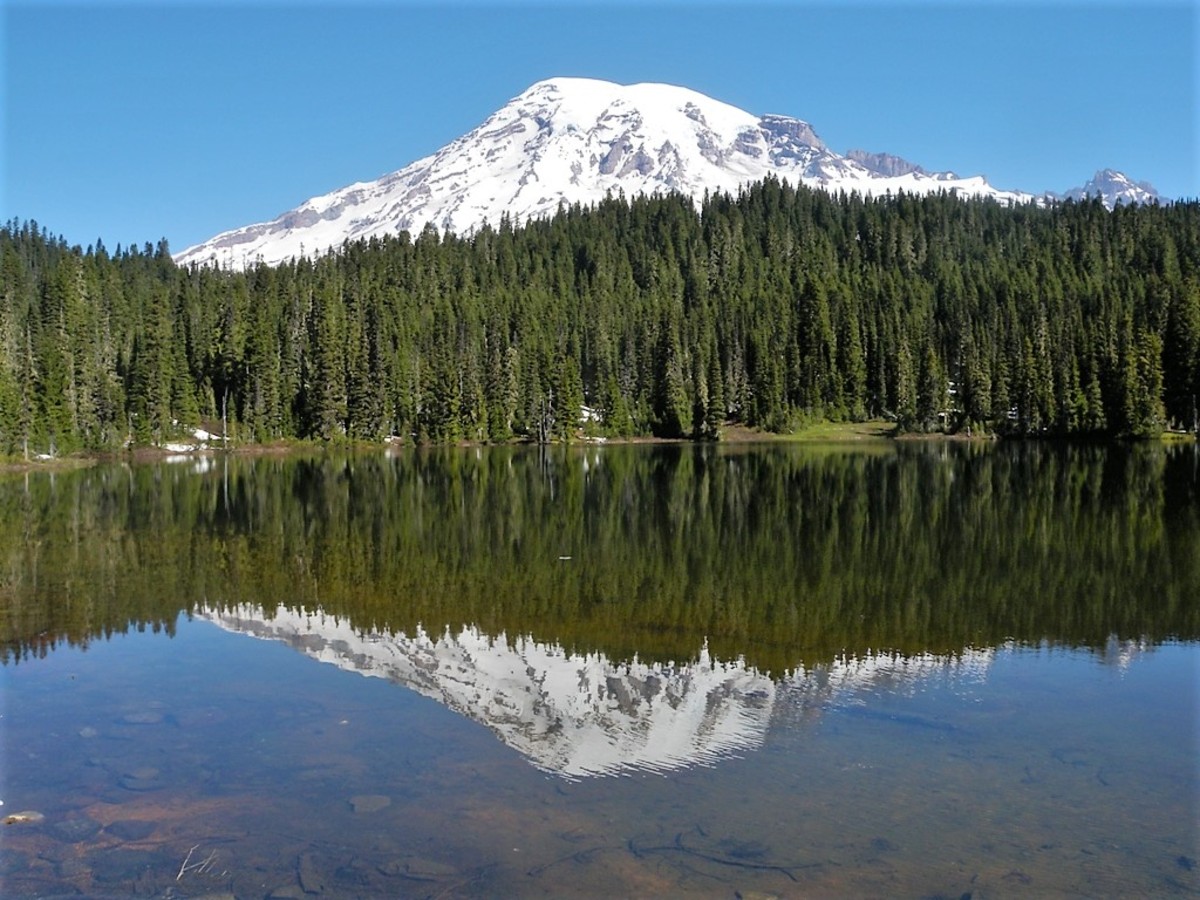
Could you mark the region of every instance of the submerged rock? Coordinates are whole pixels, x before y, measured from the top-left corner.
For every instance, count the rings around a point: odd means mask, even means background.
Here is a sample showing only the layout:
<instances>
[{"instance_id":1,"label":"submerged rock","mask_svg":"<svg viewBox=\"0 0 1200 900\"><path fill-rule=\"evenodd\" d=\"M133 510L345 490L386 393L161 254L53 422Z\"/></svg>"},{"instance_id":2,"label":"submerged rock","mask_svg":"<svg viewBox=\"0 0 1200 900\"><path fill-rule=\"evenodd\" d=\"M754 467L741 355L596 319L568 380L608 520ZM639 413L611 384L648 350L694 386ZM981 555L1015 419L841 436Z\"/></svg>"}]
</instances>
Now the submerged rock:
<instances>
[{"instance_id":1,"label":"submerged rock","mask_svg":"<svg viewBox=\"0 0 1200 900\"><path fill-rule=\"evenodd\" d=\"M416 856L406 856L391 861L378 867L379 871L386 876L399 877L420 881L434 881L455 876L459 873L455 867L439 862Z\"/></svg>"},{"instance_id":2,"label":"submerged rock","mask_svg":"<svg viewBox=\"0 0 1200 900\"><path fill-rule=\"evenodd\" d=\"M320 894L324 889L324 879L312 854L306 853L300 855L297 865L297 874L300 886L306 894Z\"/></svg>"},{"instance_id":3,"label":"submerged rock","mask_svg":"<svg viewBox=\"0 0 1200 900\"><path fill-rule=\"evenodd\" d=\"M141 792L161 789L166 783L159 770L152 767L139 767L121 776L118 783L127 790Z\"/></svg>"},{"instance_id":4,"label":"submerged rock","mask_svg":"<svg viewBox=\"0 0 1200 900\"><path fill-rule=\"evenodd\" d=\"M350 805L355 813L369 813L378 811L391 805L391 798L385 795L372 795L356 795L350 798Z\"/></svg>"},{"instance_id":5,"label":"submerged rock","mask_svg":"<svg viewBox=\"0 0 1200 900\"><path fill-rule=\"evenodd\" d=\"M39 812L31 810L27 810L10 814L4 818L3 822L5 825L28 824L40 824L45 820L45 816Z\"/></svg>"},{"instance_id":6,"label":"submerged rock","mask_svg":"<svg viewBox=\"0 0 1200 900\"><path fill-rule=\"evenodd\" d=\"M130 819L115 821L104 828L106 833L125 841L136 841L145 839L154 832L156 825L153 821Z\"/></svg>"},{"instance_id":7,"label":"submerged rock","mask_svg":"<svg viewBox=\"0 0 1200 900\"><path fill-rule=\"evenodd\" d=\"M59 840L68 843L79 843L94 837L101 829L100 823L85 816L64 819L53 822L48 826L48 831Z\"/></svg>"}]
</instances>

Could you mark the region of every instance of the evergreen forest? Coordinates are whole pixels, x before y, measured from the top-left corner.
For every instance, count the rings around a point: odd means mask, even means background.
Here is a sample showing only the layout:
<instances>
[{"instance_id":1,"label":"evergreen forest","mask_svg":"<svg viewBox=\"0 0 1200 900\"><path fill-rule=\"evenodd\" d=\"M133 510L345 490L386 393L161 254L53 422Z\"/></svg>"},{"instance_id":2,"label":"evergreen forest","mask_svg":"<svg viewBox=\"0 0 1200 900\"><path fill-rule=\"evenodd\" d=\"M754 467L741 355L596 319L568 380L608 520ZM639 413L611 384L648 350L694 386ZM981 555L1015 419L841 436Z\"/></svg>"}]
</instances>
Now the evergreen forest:
<instances>
[{"instance_id":1,"label":"evergreen forest","mask_svg":"<svg viewBox=\"0 0 1200 900\"><path fill-rule=\"evenodd\" d=\"M165 241L140 247L71 246L31 221L0 227L0 457L161 444L201 426L241 443L294 439L429 442L568 441L586 435L716 438L729 423L780 433L812 421L891 418L901 430L1041 435L1155 436L1167 429L1196 430L1200 389L1200 202L1105 208L1096 200L1037 207L943 195L867 197L829 194L768 179L735 196L616 198L521 225L505 220L465 238L426 231L342 245L338 252L275 266L176 266Z\"/></svg>"}]
</instances>

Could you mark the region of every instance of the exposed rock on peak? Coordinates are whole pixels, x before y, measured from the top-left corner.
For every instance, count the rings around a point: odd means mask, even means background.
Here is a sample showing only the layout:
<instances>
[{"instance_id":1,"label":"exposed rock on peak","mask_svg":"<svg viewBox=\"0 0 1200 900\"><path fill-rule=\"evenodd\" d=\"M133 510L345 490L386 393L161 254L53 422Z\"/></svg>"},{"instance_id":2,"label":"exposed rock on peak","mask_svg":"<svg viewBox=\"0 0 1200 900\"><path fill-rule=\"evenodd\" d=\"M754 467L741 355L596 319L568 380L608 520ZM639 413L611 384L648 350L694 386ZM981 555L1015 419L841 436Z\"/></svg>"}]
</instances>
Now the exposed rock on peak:
<instances>
[{"instance_id":1,"label":"exposed rock on peak","mask_svg":"<svg viewBox=\"0 0 1200 900\"><path fill-rule=\"evenodd\" d=\"M774 114L767 114L760 119L760 125L767 134L769 139L785 139L798 142L819 150L825 150L826 146L813 129L810 124L800 119Z\"/></svg>"},{"instance_id":2,"label":"exposed rock on peak","mask_svg":"<svg viewBox=\"0 0 1200 900\"><path fill-rule=\"evenodd\" d=\"M893 177L911 174L928 174L925 169L900 157L885 153L874 153L857 149L851 149L846 154L847 158L859 163L873 173L886 177ZM951 175L954 173L945 173Z\"/></svg>"}]
</instances>

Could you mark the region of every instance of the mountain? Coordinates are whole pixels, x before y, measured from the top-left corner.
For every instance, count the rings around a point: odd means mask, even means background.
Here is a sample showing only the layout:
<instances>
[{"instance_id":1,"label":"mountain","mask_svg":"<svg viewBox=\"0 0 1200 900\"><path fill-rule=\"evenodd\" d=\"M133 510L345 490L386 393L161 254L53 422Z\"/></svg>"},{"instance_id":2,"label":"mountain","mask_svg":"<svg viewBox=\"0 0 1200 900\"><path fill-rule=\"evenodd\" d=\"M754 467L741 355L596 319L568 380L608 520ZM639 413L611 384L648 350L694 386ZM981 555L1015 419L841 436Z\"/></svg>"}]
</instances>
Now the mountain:
<instances>
[{"instance_id":1,"label":"mountain","mask_svg":"<svg viewBox=\"0 0 1200 900\"><path fill-rule=\"evenodd\" d=\"M295 257L322 253L347 241L433 228L464 234L508 216L514 223L553 214L562 204L593 204L608 196L678 192L700 199L706 193L735 192L744 185L771 176L823 189L873 195L901 191L920 194L941 191L1020 202L1036 199L1031 193L998 190L980 176L962 178L950 172L932 173L892 155L852 151L844 157L829 149L806 121L781 115L754 115L686 88L654 83L623 85L582 78L556 78L534 84L470 132L433 154L374 181L358 183L312 199L270 221L225 232L176 254L178 264L205 263L241 268L260 260L271 265Z\"/></svg>"},{"instance_id":2,"label":"mountain","mask_svg":"<svg viewBox=\"0 0 1200 900\"><path fill-rule=\"evenodd\" d=\"M1154 187L1146 182L1134 182L1122 173L1111 169L1105 169L1097 172L1084 186L1071 189L1061 195L1061 199L1079 200L1098 196L1105 206L1111 209L1120 204L1135 203L1151 203L1164 202L1162 198Z\"/></svg>"}]
</instances>

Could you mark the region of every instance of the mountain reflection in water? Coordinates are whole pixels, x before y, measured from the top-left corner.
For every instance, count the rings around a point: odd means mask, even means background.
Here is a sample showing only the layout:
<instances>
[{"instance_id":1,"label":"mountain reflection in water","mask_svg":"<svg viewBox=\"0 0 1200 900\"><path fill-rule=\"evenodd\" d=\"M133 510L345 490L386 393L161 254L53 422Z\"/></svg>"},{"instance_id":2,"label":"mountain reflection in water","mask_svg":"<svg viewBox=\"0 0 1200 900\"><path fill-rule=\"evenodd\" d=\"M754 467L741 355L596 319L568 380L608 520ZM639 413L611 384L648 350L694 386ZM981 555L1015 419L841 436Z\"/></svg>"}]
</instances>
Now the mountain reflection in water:
<instances>
[{"instance_id":1,"label":"mountain reflection in water","mask_svg":"<svg viewBox=\"0 0 1200 900\"><path fill-rule=\"evenodd\" d=\"M778 706L794 713L853 703L857 695L876 690L903 693L925 677L983 679L996 651L968 650L956 656L879 654L839 659L811 670L800 669L776 681L741 661L715 662L705 646L688 663L613 662L600 652L576 654L528 637L487 636L474 626L433 636L419 627L413 635L362 633L336 616L243 606L231 609L198 611L196 615L230 631L281 642L324 663L405 686L485 726L541 770L572 778L642 771L664 771L713 762L760 747Z\"/></svg>"}]
</instances>

